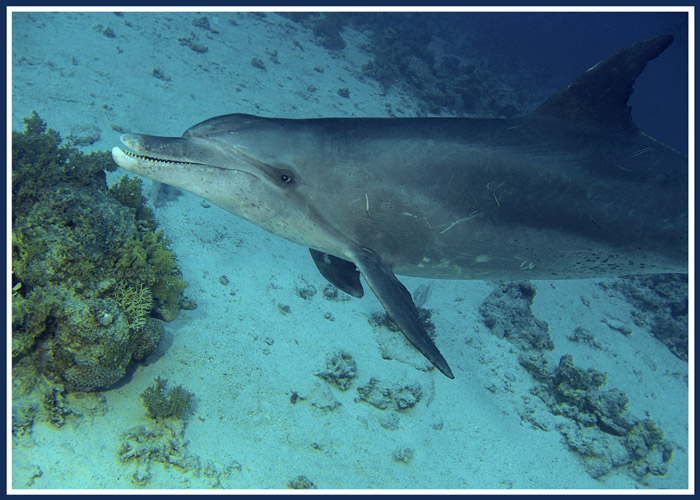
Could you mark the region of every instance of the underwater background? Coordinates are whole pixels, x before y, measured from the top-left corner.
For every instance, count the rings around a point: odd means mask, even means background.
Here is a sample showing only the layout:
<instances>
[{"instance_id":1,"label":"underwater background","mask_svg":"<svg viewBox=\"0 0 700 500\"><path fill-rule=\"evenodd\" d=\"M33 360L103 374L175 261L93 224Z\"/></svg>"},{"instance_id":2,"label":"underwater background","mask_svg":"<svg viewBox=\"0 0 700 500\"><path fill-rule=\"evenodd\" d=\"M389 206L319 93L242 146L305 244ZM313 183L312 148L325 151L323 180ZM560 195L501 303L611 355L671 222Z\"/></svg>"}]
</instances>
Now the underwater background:
<instances>
[{"instance_id":1,"label":"underwater background","mask_svg":"<svg viewBox=\"0 0 700 500\"><path fill-rule=\"evenodd\" d=\"M190 194L125 175L107 153L126 131L173 137L207 118L232 112L290 118L345 116L438 116L509 117L527 114L587 69L629 44L665 32L676 39L639 77L631 101L635 121L646 134L686 154L688 150L688 16L684 13L452 13L16 12L12 14L12 454L11 487L19 489L255 488L454 489L688 488L688 275L657 275L598 280L507 282L429 280L400 277L435 326L436 343L455 371L456 380L445 378L383 321L383 309L373 295L352 299L325 282L305 249L270 234Z\"/></svg>"}]
</instances>

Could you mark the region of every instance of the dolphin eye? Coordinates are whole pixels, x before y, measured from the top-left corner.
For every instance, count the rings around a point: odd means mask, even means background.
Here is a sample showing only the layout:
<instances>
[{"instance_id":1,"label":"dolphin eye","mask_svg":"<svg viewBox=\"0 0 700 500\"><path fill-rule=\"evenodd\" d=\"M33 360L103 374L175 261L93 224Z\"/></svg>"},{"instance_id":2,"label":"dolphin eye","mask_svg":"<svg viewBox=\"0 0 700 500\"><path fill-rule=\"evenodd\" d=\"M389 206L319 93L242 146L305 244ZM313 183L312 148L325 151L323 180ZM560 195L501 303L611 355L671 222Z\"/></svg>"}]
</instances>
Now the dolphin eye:
<instances>
[{"instance_id":1,"label":"dolphin eye","mask_svg":"<svg viewBox=\"0 0 700 500\"><path fill-rule=\"evenodd\" d=\"M278 167L270 173L270 180L274 182L285 189L294 185L297 179L296 173L292 170L288 168L282 167Z\"/></svg>"}]
</instances>

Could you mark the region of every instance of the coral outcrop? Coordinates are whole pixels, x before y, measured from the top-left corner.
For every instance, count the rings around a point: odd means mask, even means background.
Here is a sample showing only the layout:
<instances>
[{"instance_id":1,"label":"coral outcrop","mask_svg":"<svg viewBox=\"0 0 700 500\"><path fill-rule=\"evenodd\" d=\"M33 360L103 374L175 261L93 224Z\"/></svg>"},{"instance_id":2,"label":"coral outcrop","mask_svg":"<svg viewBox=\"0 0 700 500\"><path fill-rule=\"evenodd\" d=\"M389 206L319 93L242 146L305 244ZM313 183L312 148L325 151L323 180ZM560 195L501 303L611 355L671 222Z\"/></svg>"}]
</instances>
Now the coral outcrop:
<instances>
[{"instance_id":1,"label":"coral outcrop","mask_svg":"<svg viewBox=\"0 0 700 500\"><path fill-rule=\"evenodd\" d=\"M532 390L549 408L552 414L564 417L569 420L560 422L557 427L569 448L581 456L585 468L592 477L599 478L616 469L624 468L640 481L650 474L661 476L668 472L668 463L672 460L673 444L664 438L664 433L652 419L637 419L627 409L629 398L619 389L605 389L608 376L592 368L582 369L575 366L572 355L562 356L557 367L550 367L541 353L521 353L519 362L541 383Z\"/></svg>"},{"instance_id":2,"label":"coral outcrop","mask_svg":"<svg viewBox=\"0 0 700 500\"><path fill-rule=\"evenodd\" d=\"M130 362L143 359L156 350L163 333L161 320L170 321L178 315L182 293L186 286L168 245L143 197L140 180L124 178L108 189L105 172L116 169L109 152L84 154L69 145L62 145L59 133L49 130L37 114L25 119L25 131L12 133L12 361L30 356L34 368L53 382L65 385L68 390L92 391L113 385L123 377Z\"/></svg>"},{"instance_id":3,"label":"coral outcrop","mask_svg":"<svg viewBox=\"0 0 700 500\"><path fill-rule=\"evenodd\" d=\"M479 308L479 312L483 316L485 325L499 338L505 338L522 350L552 350L554 346L547 323L535 317L531 312L531 308L537 289L530 283L526 281L518 282L499 282L494 290Z\"/></svg>"},{"instance_id":4,"label":"coral outcrop","mask_svg":"<svg viewBox=\"0 0 700 500\"><path fill-rule=\"evenodd\" d=\"M330 384L335 386L342 391L347 391L352 381L356 376L357 369L356 364L351 354L343 351L339 351L334 353L327 355L326 362L326 369L315 374Z\"/></svg>"}]
</instances>

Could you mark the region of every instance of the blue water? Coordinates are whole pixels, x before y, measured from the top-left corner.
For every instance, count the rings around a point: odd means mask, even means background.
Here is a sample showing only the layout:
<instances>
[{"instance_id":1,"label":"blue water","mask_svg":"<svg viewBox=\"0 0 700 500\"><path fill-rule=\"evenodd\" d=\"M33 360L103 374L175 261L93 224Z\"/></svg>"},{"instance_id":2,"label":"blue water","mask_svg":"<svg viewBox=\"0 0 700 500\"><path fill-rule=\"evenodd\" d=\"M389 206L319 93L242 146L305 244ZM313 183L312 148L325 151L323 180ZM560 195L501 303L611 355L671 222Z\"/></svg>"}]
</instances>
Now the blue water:
<instances>
[{"instance_id":1,"label":"blue water","mask_svg":"<svg viewBox=\"0 0 700 500\"><path fill-rule=\"evenodd\" d=\"M688 49L687 13L531 13L526 14L474 14L478 22L471 21L476 45L489 53L491 63L499 73L508 74L509 70L528 71L545 86L562 88L580 74L582 62L593 63L605 58L631 43L660 34L672 34L675 41L661 56L651 62L637 81L630 103L634 120L644 132L682 152L687 153L688 119L688 73L687 69Z\"/></svg>"},{"instance_id":2,"label":"blue water","mask_svg":"<svg viewBox=\"0 0 700 500\"><path fill-rule=\"evenodd\" d=\"M485 58L490 69L506 78L515 89L522 86L521 76L527 75L529 83L544 101L554 90L563 88L581 73L582 67L586 68L634 42L660 34L672 34L676 40L660 57L650 63L637 82L630 102L634 119L641 129L653 137L681 152L687 153L688 119L688 15L683 13L439 13L412 17L401 16L402 22L415 23L415 30L424 29L427 24L431 32L443 37L465 42L477 53Z\"/></svg>"}]
</instances>

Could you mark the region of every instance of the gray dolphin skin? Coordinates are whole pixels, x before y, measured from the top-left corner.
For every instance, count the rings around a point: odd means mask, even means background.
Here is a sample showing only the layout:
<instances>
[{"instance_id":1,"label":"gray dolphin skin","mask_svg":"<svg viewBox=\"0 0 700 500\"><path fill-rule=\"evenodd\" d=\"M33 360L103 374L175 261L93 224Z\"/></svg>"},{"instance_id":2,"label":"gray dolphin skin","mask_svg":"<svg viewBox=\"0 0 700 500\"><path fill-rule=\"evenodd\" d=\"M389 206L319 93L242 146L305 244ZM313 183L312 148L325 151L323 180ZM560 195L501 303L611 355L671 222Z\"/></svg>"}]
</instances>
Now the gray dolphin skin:
<instances>
[{"instance_id":1,"label":"gray dolphin skin","mask_svg":"<svg viewBox=\"0 0 700 500\"><path fill-rule=\"evenodd\" d=\"M360 273L409 341L448 378L455 378L448 364L426 332L409 292L394 274L445 279L554 279L593 278L646 273L688 273L688 158L644 134L634 125L627 102L637 75L673 41L671 35L661 35L634 44L594 66L528 116L515 119L424 118L367 118L277 119L235 114L212 118L190 128L180 138L125 134L120 140L135 153L113 148L113 160L126 170L189 191L273 233L310 248L315 264L326 279L355 298L363 295Z\"/></svg>"}]
</instances>

